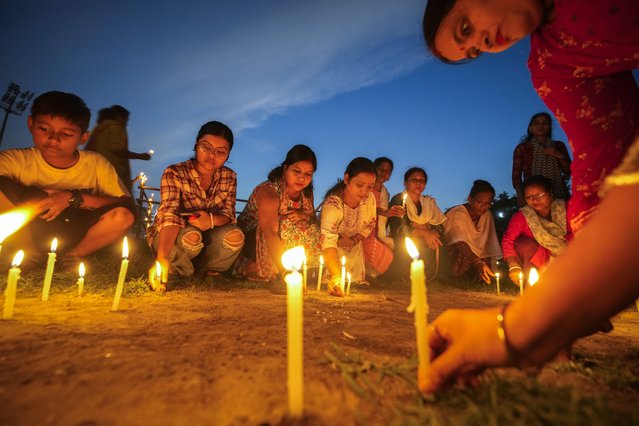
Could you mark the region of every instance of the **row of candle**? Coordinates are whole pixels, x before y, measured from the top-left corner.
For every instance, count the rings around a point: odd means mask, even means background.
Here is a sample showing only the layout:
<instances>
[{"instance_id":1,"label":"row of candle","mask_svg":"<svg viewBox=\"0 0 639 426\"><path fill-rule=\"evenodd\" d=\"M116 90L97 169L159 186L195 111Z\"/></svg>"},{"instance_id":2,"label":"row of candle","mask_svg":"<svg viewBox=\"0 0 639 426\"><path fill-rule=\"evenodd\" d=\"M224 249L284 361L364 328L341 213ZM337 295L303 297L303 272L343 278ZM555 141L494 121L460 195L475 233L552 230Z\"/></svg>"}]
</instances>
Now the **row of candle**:
<instances>
[{"instance_id":1,"label":"row of candle","mask_svg":"<svg viewBox=\"0 0 639 426\"><path fill-rule=\"evenodd\" d=\"M540 277L536 268L532 267L529 272L529 276L528 281L529 286L534 286ZM518 277L518 286L520 290L520 295L523 295L524 286L524 282L523 277L524 277L523 272L519 272ZM497 294L500 294L500 272L495 272ZM638 309L639 311L639 304Z\"/></svg>"},{"instance_id":2,"label":"row of candle","mask_svg":"<svg viewBox=\"0 0 639 426\"><path fill-rule=\"evenodd\" d=\"M9 271L5 291L5 300L3 312L3 319L12 319L16 296L17 286L21 271L19 267L23 260L24 256L24 251L20 250L13 259L12 266ZM123 243L122 260L114 297L111 310L116 311L118 310L128 267L128 239L124 236ZM57 238L54 238L51 245L51 250L48 255L41 298L42 301L48 301L50 290L56 259L56 252L58 243ZM78 291L78 296L82 296L84 292L84 287L85 267L82 261L79 266L79 277L77 281ZM158 276L161 276L161 268L158 262L156 262L156 269Z\"/></svg>"}]
</instances>

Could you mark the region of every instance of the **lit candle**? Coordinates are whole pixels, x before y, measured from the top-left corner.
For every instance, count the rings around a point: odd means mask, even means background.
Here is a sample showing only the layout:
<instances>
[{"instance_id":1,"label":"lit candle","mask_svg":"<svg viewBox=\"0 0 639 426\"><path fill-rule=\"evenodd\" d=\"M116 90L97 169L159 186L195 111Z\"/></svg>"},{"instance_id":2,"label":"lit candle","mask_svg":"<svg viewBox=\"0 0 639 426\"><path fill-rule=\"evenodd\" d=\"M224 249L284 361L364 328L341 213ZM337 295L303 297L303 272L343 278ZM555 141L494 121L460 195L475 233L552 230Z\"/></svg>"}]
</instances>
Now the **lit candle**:
<instances>
[{"instance_id":1,"label":"lit candle","mask_svg":"<svg viewBox=\"0 0 639 426\"><path fill-rule=\"evenodd\" d=\"M496 272L495 277L496 275L496 280L497 294L500 294L500 273L498 272Z\"/></svg>"},{"instance_id":2,"label":"lit candle","mask_svg":"<svg viewBox=\"0 0 639 426\"><path fill-rule=\"evenodd\" d=\"M523 272L519 272L519 281L520 291L520 295L523 295Z\"/></svg>"},{"instance_id":3,"label":"lit candle","mask_svg":"<svg viewBox=\"0 0 639 426\"><path fill-rule=\"evenodd\" d=\"M153 155L154 154L154 150L152 149L150 149L149 152L150 155Z\"/></svg>"},{"instance_id":4,"label":"lit candle","mask_svg":"<svg viewBox=\"0 0 639 426\"><path fill-rule=\"evenodd\" d=\"M429 368L429 353L428 342L427 319L429 311L426 294L426 281L423 260L419 259L419 253L416 247L410 238L406 237L405 242L406 248L409 254L413 258L410 268L411 290L411 303L414 309L417 347L418 353L418 385L421 390L425 385L426 375Z\"/></svg>"},{"instance_id":5,"label":"lit candle","mask_svg":"<svg viewBox=\"0 0 639 426\"><path fill-rule=\"evenodd\" d=\"M347 274L347 282L346 295L350 295L351 279L351 274L349 271Z\"/></svg>"},{"instance_id":6,"label":"lit candle","mask_svg":"<svg viewBox=\"0 0 639 426\"><path fill-rule=\"evenodd\" d=\"M345 256L342 256L341 263L341 274L340 285L342 293L343 293L345 289L346 269L345 271L346 260Z\"/></svg>"},{"instance_id":7,"label":"lit candle","mask_svg":"<svg viewBox=\"0 0 639 426\"><path fill-rule=\"evenodd\" d=\"M122 261L117 284L114 298L111 311L117 311L118 309L120 299L123 291L123 287L128 267L128 243L126 235L123 241Z\"/></svg>"},{"instance_id":8,"label":"lit candle","mask_svg":"<svg viewBox=\"0 0 639 426\"><path fill-rule=\"evenodd\" d=\"M407 195L407 193L405 193L403 194L402 203L402 208L405 208L406 201Z\"/></svg>"},{"instance_id":9,"label":"lit candle","mask_svg":"<svg viewBox=\"0 0 639 426\"><path fill-rule=\"evenodd\" d=\"M56 251L58 243L57 238L53 238L51 245L51 250L48 254L47 266L46 268L41 299L43 302L48 300L54 268L56 261Z\"/></svg>"},{"instance_id":10,"label":"lit candle","mask_svg":"<svg viewBox=\"0 0 639 426\"><path fill-rule=\"evenodd\" d=\"M79 266L79 277L77 281L78 289L78 296L82 296L84 293L84 285L85 267L83 262L81 262Z\"/></svg>"},{"instance_id":11,"label":"lit candle","mask_svg":"<svg viewBox=\"0 0 639 426\"><path fill-rule=\"evenodd\" d=\"M321 285L322 275L324 263L324 259L322 255L320 255L319 264L318 276L317 281L317 291L319 292L321 289Z\"/></svg>"},{"instance_id":12,"label":"lit candle","mask_svg":"<svg viewBox=\"0 0 639 426\"><path fill-rule=\"evenodd\" d=\"M3 319L11 319L12 317L15 303L17 287L17 283L20 277L20 271L19 266L23 259L24 255L24 250L18 251L13 260L12 265L8 273L7 284L5 291L5 300L3 314Z\"/></svg>"},{"instance_id":13,"label":"lit candle","mask_svg":"<svg viewBox=\"0 0 639 426\"><path fill-rule=\"evenodd\" d=\"M287 285L287 362L288 384L288 401L289 417L294 418L300 418L303 414L304 409L303 382L303 308L302 285L302 276L298 271L302 263L303 247L295 247L285 252L282 257L282 265L289 271L284 278Z\"/></svg>"},{"instance_id":14,"label":"lit candle","mask_svg":"<svg viewBox=\"0 0 639 426\"><path fill-rule=\"evenodd\" d=\"M304 254L303 261L303 269L302 267L303 273L303 289L305 293L307 290L307 272L308 274L306 257Z\"/></svg>"},{"instance_id":15,"label":"lit candle","mask_svg":"<svg viewBox=\"0 0 639 426\"><path fill-rule=\"evenodd\" d=\"M530 269L529 274L528 282L530 287L534 286L537 282L539 278L539 275L537 270L534 267Z\"/></svg>"}]
</instances>

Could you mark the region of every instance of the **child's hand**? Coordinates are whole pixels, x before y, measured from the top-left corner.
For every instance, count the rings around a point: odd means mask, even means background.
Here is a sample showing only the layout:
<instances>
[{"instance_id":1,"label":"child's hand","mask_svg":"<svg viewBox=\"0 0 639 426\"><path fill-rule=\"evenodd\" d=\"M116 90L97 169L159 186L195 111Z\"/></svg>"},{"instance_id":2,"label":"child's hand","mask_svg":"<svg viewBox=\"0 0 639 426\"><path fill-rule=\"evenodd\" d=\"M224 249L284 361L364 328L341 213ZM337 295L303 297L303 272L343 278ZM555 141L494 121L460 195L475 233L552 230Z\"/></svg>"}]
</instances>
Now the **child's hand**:
<instances>
[{"instance_id":1,"label":"child's hand","mask_svg":"<svg viewBox=\"0 0 639 426\"><path fill-rule=\"evenodd\" d=\"M36 203L36 210L39 217L47 221L51 221L58 217L61 212L70 206L69 201L72 195L70 191L64 191L48 189L44 189L49 195Z\"/></svg>"}]
</instances>

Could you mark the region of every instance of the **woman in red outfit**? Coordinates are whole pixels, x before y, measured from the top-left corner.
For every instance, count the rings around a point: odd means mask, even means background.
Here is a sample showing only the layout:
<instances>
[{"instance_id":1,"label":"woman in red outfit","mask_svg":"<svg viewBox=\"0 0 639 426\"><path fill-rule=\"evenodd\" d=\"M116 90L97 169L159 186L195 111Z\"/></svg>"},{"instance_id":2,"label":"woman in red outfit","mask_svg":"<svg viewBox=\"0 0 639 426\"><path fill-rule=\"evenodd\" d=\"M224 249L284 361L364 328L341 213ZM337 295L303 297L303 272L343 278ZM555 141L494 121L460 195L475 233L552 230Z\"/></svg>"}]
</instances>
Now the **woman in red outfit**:
<instances>
[{"instance_id":1,"label":"woman in red outfit","mask_svg":"<svg viewBox=\"0 0 639 426\"><path fill-rule=\"evenodd\" d=\"M522 188L526 205L513 215L502 238L502 248L504 257L509 266L509 275L512 281L516 283L521 271L527 278L530 267L542 268L551 258L560 254L566 245L566 210L564 200L554 199L551 192L552 186L550 180L542 176L536 175L529 178L524 181Z\"/></svg>"}]
</instances>

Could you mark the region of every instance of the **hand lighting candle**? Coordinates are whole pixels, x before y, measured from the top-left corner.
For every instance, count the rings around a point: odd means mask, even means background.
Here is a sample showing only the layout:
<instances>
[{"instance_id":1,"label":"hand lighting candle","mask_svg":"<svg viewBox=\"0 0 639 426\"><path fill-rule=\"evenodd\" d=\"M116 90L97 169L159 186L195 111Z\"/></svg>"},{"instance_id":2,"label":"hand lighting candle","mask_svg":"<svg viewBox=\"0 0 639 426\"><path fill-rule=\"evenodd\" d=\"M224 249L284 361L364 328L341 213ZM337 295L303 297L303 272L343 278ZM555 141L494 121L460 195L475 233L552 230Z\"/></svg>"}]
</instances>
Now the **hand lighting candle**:
<instances>
[{"instance_id":1,"label":"hand lighting candle","mask_svg":"<svg viewBox=\"0 0 639 426\"><path fill-rule=\"evenodd\" d=\"M83 262L81 262L79 266L79 277L77 281L78 291L78 296L83 296L84 292L84 285L85 267Z\"/></svg>"},{"instance_id":2,"label":"hand lighting candle","mask_svg":"<svg viewBox=\"0 0 639 426\"><path fill-rule=\"evenodd\" d=\"M125 235L123 242L122 261L117 284L114 298L112 306L111 311L117 311L119 306L119 302L123 291L123 287L128 267L128 241Z\"/></svg>"},{"instance_id":3,"label":"hand lighting candle","mask_svg":"<svg viewBox=\"0 0 639 426\"><path fill-rule=\"evenodd\" d=\"M20 277L20 271L19 266L24 257L24 250L18 251L13 260L12 265L9 271L7 281L7 285L5 289L5 300L3 314L3 319L11 319L12 317L15 303L17 287L17 283Z\"/></svg>"},{"instance_id":4,"label":"hand lighting candle","mask_svg":"<svg viewBox=\"0 0 639 426\"><path fill-rule=\"evenodd\" d=\"M48 300L54 268L56 261L56 251L58 243L57 238L53 238L51 245L51 250L48 254L47 266L46 268L41 299L43 302Z\"/></svg>"},{"instance_id":5,"label":"hand lighting candle","mask_svg":"<svg viewBox=\"0 0 639 426\"><path fill-rule=\"evenodd\" d=\"M286 251L282 257L282 265L289 271L284 278L287 285L287 358L288 386L288 409L290 418L301 418L304 410L303 369L303 308L302 285L302 277L299 272L304 254L304 248L300 246Z\"/></svg>"},{"instance_id":6,"label":"hand lighting candle","mask_svg":"<svg viewBox=\"0 0 639 426\"><path fill-rule=\"evenodd\" d=\"M419 253L415 245L409 237L405 238L406 249L413 260L410 267L411 289L411 305L414 310L415 318L416 337L418 354L418 385L421 390L425 385L426 375L429 368L429 353L428 342L427 319L429 311L426 294L426 284L424 266L423 260L419 259Z\"/></svg>"},{"instance_id":7,"label":"hand lighting candle","mask_svg":"<svg viewBox=\"0 0 639 426\"><path fill-rule=\"evenodd\" d=\"M322 255L320 255L319 261L319 265L317 283L317 291L319 292L321 289L321 285L322 275L324 263L324 259Z\"/></svg>"}]
</instances>

